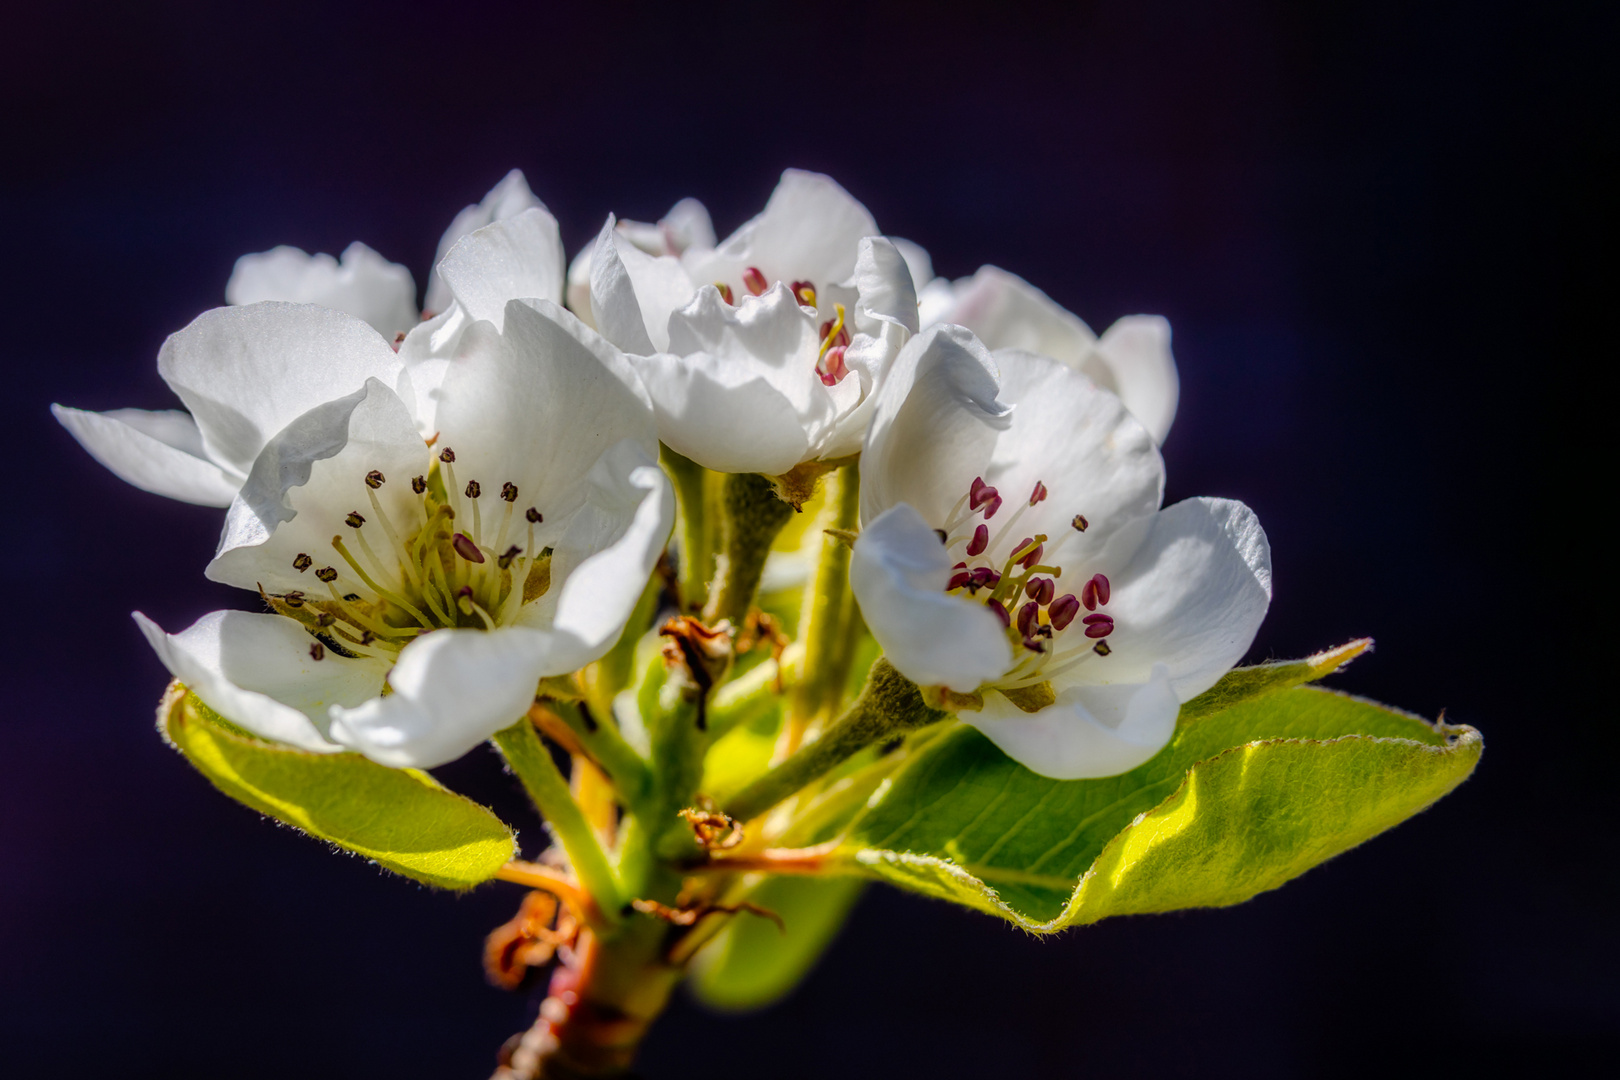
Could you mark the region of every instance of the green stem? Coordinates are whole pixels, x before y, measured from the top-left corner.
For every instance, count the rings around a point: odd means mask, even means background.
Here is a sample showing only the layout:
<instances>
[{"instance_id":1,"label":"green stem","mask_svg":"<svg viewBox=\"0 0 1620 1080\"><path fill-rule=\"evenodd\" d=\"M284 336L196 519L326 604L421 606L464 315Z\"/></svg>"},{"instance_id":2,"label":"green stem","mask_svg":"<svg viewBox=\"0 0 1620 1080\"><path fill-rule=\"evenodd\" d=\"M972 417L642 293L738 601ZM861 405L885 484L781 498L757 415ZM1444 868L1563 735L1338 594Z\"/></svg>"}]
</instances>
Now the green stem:
<instances>
[{"instance_id":1,"label":"green stem","mask_svg":"<svg viewBox=\"0 0 1620 1080\"><path fill-rule=\"evenodd\" d=\"M836 709L842 696L843 678L847 676L847 663L838 664L839 654L850 652L845 638L848 624L847 609L854 605L849 589L850 547L837 537L822 534L819 559L805 595L798 637L805 643L803 677L794 689L790 746L796 747L803 733L824 711ZM823 527L849 531L857 524L859 509L859 466L852 462L825 478L827 511Z\"/></svg>"},{"instance_id":2,"label":"green stem","mask_svg":"<svg viewBox=\"0 0 1620 1080\"><path fill-rule=\"evenodd\" d=\"M620 891L607 857L577 802L573 799L569 786L529 721L525 719L495 734L493 740L562 845L581 884L593 898L605 922L612 924L620 920Z\"/></svg>"},{"instance_id":3,"label":"green stem","mask_svg":"<svg viewBox=\"0 0 1620 1080\"><path fill-rule=\"evenodd\" d=\"M647 763L625 740L619 731L609 706L606 712L593 708L591 712L594 727L586 723L578 707L570 702L553 700L547 706L566 723L585 750L607 773L626 802L633 803L646 790L650 775Z\"/></svg>"},{"instance_id":4,"label":"green stem","mask_svg":"<svg viewBox=\"0 0 1620 1080\"><path fill-rule=\"evenodd\" d=\"M728 474L723 483L722 548L716 581L704 613L705 621L712 625L720 619L729 619L739 630L753 603L769 551L777 536L795 512L791 506L778 497L770 480L758 474Z\"/></svg>"},{"instance_id":5,"label":"green stem","mask_svg":"<svg viewBox=\"0 0 1620 1080\"><path fill-rule=\"evenodd\" d=\"M926 705L915 685L901 675L882 657L874 663L860 697L818 738L804 746L731 798L724 811L740 821L759 816L834 768L865 747L883 739L945 719L949 715Z\"/></svg>"},{"instance_id":6,"label":"green stem","mask_svg":"<svg viewBox=\"0 0 1620 1080\"><path fill-rule=\"evenodd\" d=\"M711 742L717 740L733 729L760 719L779 703L781 698L776 689L780 669L776 661L768 659L716 691L710 701L707 711L708 736Z\"/></svg>"},{"instance_id":7,"label":"green stem","mask_svg":"<svg viewBox=\"0 0 1620 1080\"><path fill-rule=\"evenodd\" d=\"M690 612L700 609L708 595L715 554L714 516L707 505L706 488L706 469L664 445L661 449L661 462L674 483L679 508L681 531L680 556L680 583L682 607Z\"/></svg>"}]
</instances>

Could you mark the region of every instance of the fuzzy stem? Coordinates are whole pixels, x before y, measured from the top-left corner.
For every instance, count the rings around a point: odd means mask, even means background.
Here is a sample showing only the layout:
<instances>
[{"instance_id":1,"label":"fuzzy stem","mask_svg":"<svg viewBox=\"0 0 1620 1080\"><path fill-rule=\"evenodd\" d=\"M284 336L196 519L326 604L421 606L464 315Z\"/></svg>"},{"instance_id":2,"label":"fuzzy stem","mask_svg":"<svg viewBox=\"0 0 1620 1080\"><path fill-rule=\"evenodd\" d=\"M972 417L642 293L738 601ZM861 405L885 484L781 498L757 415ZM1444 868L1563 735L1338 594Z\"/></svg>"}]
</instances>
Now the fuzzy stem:
<instances>
[{"instance_id":1,"label":"fuzzy stem","mask_svg":"<svg viewBox=\"0 0 1620 1080\"><path fill-rule=\"evenodd\" d=\"M860 696L826 731L734 796L724 808L730 816L744 821L761 815L874 742L945 719L948 714L927 706L916 686L898 673L884 658L875 662Z\"/></svg>"},{"instance_id":2,"label":"fuzzy stem","mask_svg":"<svg viewBox=\"0 0 1620 1080\"><path fill-rule=\"evenodd\" d=\"M579 805L572 796L568 784L530 722L527 718L494 735L494 742L563 847L582 886L591 897L607 923L618 922L622 900L617 882L603 849Z\"/></svg>"},{"instance_id":3,"label":"fuzzy stem","mask_svg":"<svg viewBox=\"0 0 1620 1080\"><path fill-rule=\"evenodd\" d=\"M784 751L789 754L798 749L806 731L822 714L838 708L848 664L838 664L839 652L848 652L851 644L845 640L848 621L846 609L854 607L849 590L850 547L839 538L823 534L819 559L805 594L799 636L805 644L804 676L795 687L790 715L784 734ZM859 510L859 465L852 463L833 472L826 479L827 504L824 527L848 530L856 526Z\"/></svg>"},{"instance_id":4,"label":"fuzzy stem","mask_svg":"<svg viewBox=\"0 0 1620 1080\"><path fill-rule=\"evenodd\" d=\"M715 553L716 540L713 519L706 497L706 469L664 445L661 449L661 462L675 486L680 515L681 534L680 549L680 586L682 607L690 612L701 608L708 594Z\"/></svg>"},{"instance_id":5,"label":"fuzzy stem","mask_svg":"<svg viewBox=\"0 0 1620 1080\"><path fill-rule=\"evenodd\" d=\"M740 628L753 602L771 546L795 511L777 495L770 479L756 474L728 474L724 480L722 527L722 547L716 580L703 617L711 625L721 619L730 619L734 627Z\"/></svg>"}]
</instances>

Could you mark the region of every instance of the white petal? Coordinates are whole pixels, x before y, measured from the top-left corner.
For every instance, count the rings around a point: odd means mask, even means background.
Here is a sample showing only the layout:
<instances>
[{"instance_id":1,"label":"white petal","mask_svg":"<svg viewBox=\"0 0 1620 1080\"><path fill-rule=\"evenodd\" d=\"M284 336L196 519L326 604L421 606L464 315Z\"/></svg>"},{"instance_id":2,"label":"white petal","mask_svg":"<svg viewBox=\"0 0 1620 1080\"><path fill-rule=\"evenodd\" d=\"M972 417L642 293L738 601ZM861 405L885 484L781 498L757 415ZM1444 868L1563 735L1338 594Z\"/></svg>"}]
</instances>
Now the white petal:
<instances>
[{"instance_id":1,"label":"white petal","mask_svg":"<svg viewBox=\"0 0 1620 1080\"><path fill-rule=\"evenodd\" d=\"M647 583L674 525L674 491L654 460L643 448L628 440L609 450L592 470L586 504L570 518L564 535L556 542L552 560L553 590L523 610L523 625L549 625L561 640L554 646L543 675L564 674L599 658L618 640Z\"/></svg>"},{"instance_id":2,"label":"white petal","mask_svg":"<svg viewBox=\"0 0 1620 1080\"><path fill-rule=\"evenodd\" d=\"M261 585L272 593L296 589L324 597L329 590L307 566L302 572L294 564L299 555L309 555L316 570L327 565L338 571L337 592L370 591L332 546L333 535L341 535L348 549L366 565L356 535L344 522L350 511L361 513L365 538L387 565L366 567L384 586L401 587L392 546L371 504L365 478L373 469L382 472L385 482L375 492L397 535L403 540L421 523L420 504L410 489L411 477L428 472L428 453L408 411L393 392L377 380L369 380L360 391L314 408L279 433L265 448L228 513L218 552L204 573L211 579L253 590Z\"/></svg>"},{"instance_id":3,"label":"white petal","mask_svg":"<svg viewBox=\"0 0 1620 1080\"><path fill-rule=\"evenodd\" d=\"M1171 687L1165 665L1155 665L1145 683L1102 687L1068 688L1059 693L1056 703L1034 714L1024 713L998 692L986 692L984 709L977 713L963 712L959 717L985 734L1005 753L1038 774L1060 780L1088 779L1118 775L1146 762L1167 744L1173 732L1180 704Z\"/></svg>"},{"instance_id":4,"label":"white petal","mask_svg":"<svg viewBox=\"0 0 1620 1080\"><path fill-rule=\"evenodd\" d=\"M178 500L208 506L229 506L241 479L203 457L201 437L191 416L178 410L156 412L128 409L99 413L52 405L52 414L95 459L125 481L141 489Z\"/></svg>"},{"instance_id":5,"label":"white petal","mask_svg":"<svg viewBox=\"0 0 1620 1080\"><path fill-rule=\"evenodd\" d=\"M952 305L948 311L935 313L940 320L961 325L973 331L989 349L1016 348L1079 365L1097 340L1086 324L1026 281L996 266L984 266L970 279L956 282Z\"/></svg>"},{"instance_id":6,"label":"white petal","mask_svg":"<svg viewBox=\"0 0 1620 1080\"><path fill-rule=\"evenodd\" d=\"M932 528L912 507L902 502L865 525L854 546L850 567L850 583L869 628L894 667L918 685L945 686L963 694L1006 673L1012 661L1012 651L1000 620L983 605L944 592L952 572L950 559Z\"/></svg>"},{"instance_id":7,"label":"white petal","mask_svg":"<svg viewBox=\"0 0 1620 1080\"><path fill-rule=\"evenodd\" d=\"M861 517L871 522L891 506L908 502L927 520L941 526L979 468L988 463L997 439L1011 421L1010 409L998 399L999 377L995 360L972 335L958 326L935 327L911 339L902 349L885 381L877 390L862 457Z\"/></svg>"},{"instance_id":8,"label":"white petal","mask_svg":"<svg viewBox=\"0 0 1620 1080\"><path fill-rule=\"evenodd\" d=\"M388 342L367 324L352 316L317 306L268 302L210 310L167 339L158 357L159 372L188 408L198 424L207 456L225 468L246 474L269 439L294 419L320 403L355 392L372 376L394 387L404 369Z\"/></svg>"},{"instance_id":9,"label":"white petal","mask_svg":"<svg viewBox=\"0 0 1620 1080\"><path fill-rule=\"evenodd\" d=\"M341 262L324 253L310 255L296 247L280 246L267 252L246 255L238 259L226 288L227 303L238 306L267 301L317 304L350 314L365 321L387 337L409 330L417 320L414 279L406 267L389 261L363 243L354 242L342 253Z\"/></svg>"},{"instance_id":10,"label":"white petal","mask_svg":"<svg viewBox=\"0 0 1620 1080\"><path fill-rule=\"evenodd\" d=\"M689 249L713 248L716 244L716 236L710 215L701 201L688 197L676 202L659 222L658 226L665 239L664 253L678 255Z\"/></svg>"},{"instance_id":11,"label":"white petal","mask_svg":"<svg viewBox=\"0 0 1620 1080\"><path fill-rule=\"evenodd\" d=\"M379 693L387 665L377 660L345 658L325 649L322 660L315 660L310 649L317 644L297 623L282 616L218 610L204 616L186 630L171 636L139 612L133 617L169 671L221 716L264 738L316 752L333 752L343 748L324 738L329 707L361 703Z\"/></svg>"},{"instance_id":12,"label":"white petal","mask_svg":"<svg viewBox=\"0 0 1620 1080\"><path fill-rule=\"evenodd\" d=\"M1097 366L1107 367L1108 378L1098 381L1115 389L1127 407L1143 424L1156 441L1162 445L1171 427L1177 408L1179 393L1179 377L1171 350L1171 329L1168 321L1160 316L1138 315L1120 318L1104 334L1081 369L1090 373Z\"/></svg>"},{"instance_id":13,"label":"white petal","mask_svg":"<svg viewBox=\"0 0 1620 1080\"><path fill-rule=\"evenodd\" d=\"M1096 556L1119 530L1156 511L1162 498L1165 474L1162 459L1153 438L1116 397L1070 367L1047 357L1002 349L994 354L1001 373L1000 400L1014 407L1011 426L999 436L992 458L979 467L986 482L996 487L1007 504L990 523L992 533L1003 516L1027 503L1039 480L1049 491L1045 501L1024 511L1017 526L1003 538L1009 546L1041 532L1049 536L1043 562L1061 564L1084 563ZM966 491L974 473L958 474L955 493ZM1084 534L1076 531L1070 523L1078 513L1090 522ZM1013 552L991 548L992 562Z\"/></svg>"},{"instance_id":14,"label":"white petal","mask_svg":"<svg viewBox=\"0 0 1620 1080\"><path fill-rule=\"evenodd\" d=\"M1270 547L1254 513L1240 502L1205 497L1182 501L1155 515L1146 537L1123 570L1111 576L1111 600L1104 610L1115 619L1115 632L1107 639L1113 653L1103 658L1090 658L1075 669L1067 681L1091 683L1135 683L1144 681L1157 665L1164 664L1179 701L1185 701L1211 687L1248 649L1268 609L1271 593Z\"/></svg>"},{"instance_id":15,"label":"white petal","mask_svg":"<svg viewBox=\"0 0 1620 1080\"><path fill-rule=\"evenodd\" d=\"M737 306L726 304L714 287L701 288L692 304L670 317L670 354L655 354L635 361L657 410L660 438L682 454L712 470L780 475L807 459L838 416L838 402L815 372L821 343L816 321L780 282L761 296L745 296Z\"/></svg>"},{"instance_id":16,"label":"white petal","mask_svg":"<svg viewBox=\"0 0 1620 1080\"><path fill-rule=\"evenodd\" d=\"M670 256L654 256L640 250L615 227L615 219L610 215L593 249L591 276L591 302L596 324L610 341L631 355L645 355L668 348L670 315L691 300L696 286L678 259Z\"/></svg>"},{"instance_id":17,"label":"white petal","mask_svg":"<svg viewBox=\"0 0 1620 1080\"><path fill-rule=\"evenodd\" d=\"M955 306L955 289L948 279L937 277L927 283L918 287L919 309L919 324L924 329L943 323L951 322Z\"/></svg>"},{"instance_id":18,"label":"white petal","mask_svg":"<svg viewBox=\"0 0 1620 1080\"><path fill-rule=\"evenodd\" d=\"M915 242L898 237L889 237L890 242L895 246L902 256L908 268L915 290L918 294L935 279L931 258L927 250ZM923 322L924 326L931 324Z\"/></svg>"},{"instance_id":19,"label":"white petal","mask_svg":"<svg viewBox=\"0 0 1620 1080\"><path fill-rule=\"evenodd\" d=\"M468 206L458 213L441 238L433 262L436 267L461 238L494 222L516 216L532 208L544 209L544 205L531 191L522 172L514 168L487 193L480 203ZM429 277L424 310L431 313L443 313L453 298L448 287L440 278L436 269Z\"/></svg>"},{"instance_id":20,"label":"white petal","mask_svg":"<svg viewBox=\"0 0 1620 1080\"><path fill-rule=\"evenodd\" d=\"M591 298L592 254L595 246L593 242L580 250L568 267L565 300L567 308L588 326L599 330L592 307Z\"/></svg>"},{"instance_id":21,"label":"white petal","mask_svg":"<svg viewBox=\"0 0 1620 1080\"><path fill-rule=\"evenodd\" d=\"M534 208L485 226L463 237L438 264L437 271L457 303L475 320L487 320L501 327L507 302L514 299L537 298L561 304L564 292L564 254L556 220L544 208Z\"/></svg>"},{"instance_id":22,"label":"white petal","mask_svg":"<svg viewBox=\"0 0 1620 1080\"><path fill-rule=\"evenodd\" d=\"M485 321L468 327L443 382L437 416L440 438L436 446L455 451L454 473L459 486L477 480L483 489L479 508L486 527L508 508L499 496L503 484L512 483L519 489L515 508L520 522L525 509L532 506L545 516L547 527L558 527L584 502L587 474L607 449L628 438L653 456L657 450L656 429L646 392L624 356L565 310L544 300L509 302L502 333Z\"/></svg>"},{"instance_id":23,"label":"white petal","mask_svg":"<svg viewBox=\"0 0 1620 1080\"><path fill-rule=\"evenodd\" d=\"M544 665L547 641L543 635L521 628L502 628L489 632L478 630L439 630L407 645L387 677L392 694L372 698L352 708L335 707L330 710L332 738L380 763L394 767L431 768L455 760L498 731L522 718L533 700Z\"/></svg>"},{"instance_id":24,"label":"white petal","mask_svg":"<svg viewBox=\"0 0 1620 1080\"><path fill-rule=\"evenodd\" d=\"M865 333L874 334L881 329L880 322L894 323L912 335L918 333L918 303L916 293L906 261L893 243L881 237L863 238L859 243L854 278L859 297L854 314L856 326Z\"/></svg>"},{"instance_id":25,"label":"white petal","mask_svg":"<svg viewBox=\"0 0 1620 1080\"><path fill-rule=\"evenodd\" d=\"M746 266L761 270L767 282L809 279L820 289L847 281L853 273L858 243L864 237L881 235L868 210L828 176L792 169L785 171L762 213L742 226L713 251L688 253L684 260L693 280L701 284L724 282L736 287Z\"/></svg>"}]
</instances>

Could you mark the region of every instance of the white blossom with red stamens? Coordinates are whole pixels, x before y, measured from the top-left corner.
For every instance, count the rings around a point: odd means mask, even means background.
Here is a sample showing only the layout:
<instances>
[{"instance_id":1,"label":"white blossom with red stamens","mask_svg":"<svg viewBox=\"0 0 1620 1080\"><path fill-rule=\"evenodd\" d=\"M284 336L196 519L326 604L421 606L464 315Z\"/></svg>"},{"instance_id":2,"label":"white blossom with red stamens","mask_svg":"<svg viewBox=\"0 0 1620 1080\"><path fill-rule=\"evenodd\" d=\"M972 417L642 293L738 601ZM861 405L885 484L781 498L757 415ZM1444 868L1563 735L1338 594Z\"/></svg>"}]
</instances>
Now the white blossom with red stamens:
<instances>
[{"instance_id":1,"label":"white blossom with red stamens","mask_svg":"<svg viewBox=\"0 0 1620 1080\"><path fill-rule=\"evenodd\" d=\"M868 211L828 177L789 169L762 212L717 246L688 248L680 256L648 254L608 221L593 248L591 298L595 323L609 340L631 354L653 397L662 441L711 470L784 475L802 462L843 458L859 452L874 390L903 343L917 330L917 299L906 260L892 242L881 237Z\"/></svg>"},{"instance_id":2,"label":"white blossom with red stamens","mask_svg":"<svg viewBox=\"0 0 1620 1080\"><path fill-rule=\"evenodd\" d=\"M895 668L920 685L951 690L966 720L1033 771L1064 779L1115 775L1145 761L1169 741L1180 704L1211 686L1246 652L1270 603L1270 556L1264 534L1250 509L1230 500L1194 498L1162 510L1163 466L1155 441L1116 396L1056 359L1015 351L991 352L960 326L926 330L903 349L878 397L862 457L861 530L851 560L851 584L870 628Z\"/></svg>"},{"instance_id":3,"label":"white blossom with red stamens","mask_svg":"<svg viewBox=\"0 0 1620 1080\"><path fill-rule=\"evenodd\" d=\"M601 656L619 636L669 535L674 507L669 483L656 464L657 442L650 401L625 357L561 308L539 300L507 303L500 328L482 319L468 324L443 381L436 441L428 446L403 395L379 377L309 408L269 439L248 469L207 576L258 592L276 613L215 612L173 636L137 615L150 642L173 674L224 717L262 736L310 750L355 749L386 765L429 767L447 762L524 715L542 677L570 672ZM175 338L182 351L189 335L208 333L258 371L266 349L316 354L345 371L399 365L388 344L350 317L312 307L265 305L216 311ZM335 335L332 323L353 324Z\"/></svg>"}]
</instances>

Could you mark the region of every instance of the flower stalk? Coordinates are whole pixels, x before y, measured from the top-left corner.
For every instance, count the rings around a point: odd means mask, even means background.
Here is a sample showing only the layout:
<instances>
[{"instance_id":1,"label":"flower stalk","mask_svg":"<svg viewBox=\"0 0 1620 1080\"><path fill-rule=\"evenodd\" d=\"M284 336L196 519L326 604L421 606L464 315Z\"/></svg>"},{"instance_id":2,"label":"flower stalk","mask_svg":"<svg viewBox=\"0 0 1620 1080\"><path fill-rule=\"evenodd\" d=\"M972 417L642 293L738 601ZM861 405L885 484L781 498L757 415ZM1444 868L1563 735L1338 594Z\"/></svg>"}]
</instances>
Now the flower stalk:
<instances>
[{"instance_id":1,"label":"flower stalk","mask_svg":"<svg viewBox=\"0 0 1620 1080\"><path fill-rule=\"evenodd\" d=\"M741 626L752 604L773 542L794 513L793 508L779 497L769 479L757 474L730 474L725 477L722 496L721 545L716 577L704 614L705 621L712 625L722 619L729 619L734 626Z\"/></svg>"},{"instance_id":2,"label":"flower stalk","mask_svg":"<svg viewBox=\"0 0 1620 1080\"><path fill-rule=\"evenodd\" d=\"M783 734L783 749L789 754L798 749L808 729L838 706L857 635L849 632L853 603L849 588L850 547L839 536L823 532L820 555L805 595L799 635L805 645L804 669L807 674L794 688L791 708ZM850 462L825 478L827 508L824 528L848 532L857 526L859 510L859 464Z\"/></svg>"}]
</instances>

